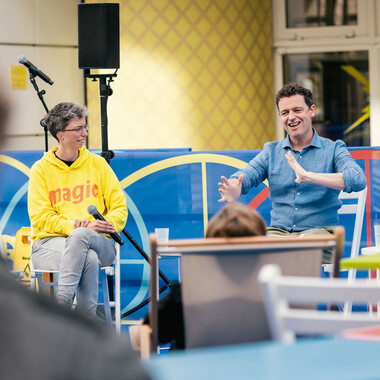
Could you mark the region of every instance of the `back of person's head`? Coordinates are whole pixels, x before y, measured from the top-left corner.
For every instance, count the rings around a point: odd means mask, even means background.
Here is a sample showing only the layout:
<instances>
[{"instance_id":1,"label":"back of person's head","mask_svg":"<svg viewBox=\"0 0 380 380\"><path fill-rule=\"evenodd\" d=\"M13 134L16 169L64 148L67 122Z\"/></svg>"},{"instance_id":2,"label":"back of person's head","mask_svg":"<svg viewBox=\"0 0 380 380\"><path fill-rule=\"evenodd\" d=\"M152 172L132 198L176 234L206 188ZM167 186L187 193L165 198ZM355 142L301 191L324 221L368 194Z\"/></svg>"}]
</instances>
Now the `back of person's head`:
<instances>
[{"instance_id":1,"label":"back of person's head","mask_svg":"<svg viewBox=\"0 0 380 380\"><path fill-rule=\"evenodd\" d=\"M0 150L5 140L5 132L7 127L10 114L10 103L8 94L5 92L4 87L2 82L0 82Z\"/></svg>"},{"instance_id":2,"label":"back of person's head","mask_svg":"<svg viewBox=\"0 0 380 380\"><path fill-rule=\"evenodd\" d=\"M262 217L254 210L239 203L231 203L223 208L216 214L213 217L210 221L208 226L206 236L207 238L216 237L232 237L255 236L266 235L266 224Z\"/></svg>"},{"instance_id":3,"label":"back of person's head","mask_svg":"<svg viewBox=\"0 0 380 380\"><path fill-rule=\"evenodd\" d=\"M9 97L5 90L4 84L0 80L0 151L1 151L5 141L6 129L8 125L8 121L10 116L10 110L11 112ZM2 233L0 229L0 266L6 267L7 262L6 259L5 246L4 248L2 237ZM4 182L4 178L2 178L2 174L0 169L0 178L2 183Z\"/></svg>"},{"instance_id":4,"label":"back of person's head","mask_svg":"<svg viewBox=\"0 0 380 380\"><path fill-rule=\"evenodd\" d=\"M297 83L290 83L288 84L283 86L277 93L275 97L275 103L278 110L279 110L278 104L281 98L294 96L297 95L302 95L304 98L306 105L310 108L314 104L313 101L312 92L308 89L303 87Z\"/></svg>"},{"instance_id":5,"label":"back of person's head","mask_svg":"<svg viewBox=\"0 0 380 380\"><path fill-rule=\"evenodd\" d=\"M63 102L58 104L49 111L44 118L44 122L48 128L53 137L58 140L57 133L65 130L71 120L78 119L88 116L88 109L77 104L72 102Z\"/></svg>"}]
</instances>

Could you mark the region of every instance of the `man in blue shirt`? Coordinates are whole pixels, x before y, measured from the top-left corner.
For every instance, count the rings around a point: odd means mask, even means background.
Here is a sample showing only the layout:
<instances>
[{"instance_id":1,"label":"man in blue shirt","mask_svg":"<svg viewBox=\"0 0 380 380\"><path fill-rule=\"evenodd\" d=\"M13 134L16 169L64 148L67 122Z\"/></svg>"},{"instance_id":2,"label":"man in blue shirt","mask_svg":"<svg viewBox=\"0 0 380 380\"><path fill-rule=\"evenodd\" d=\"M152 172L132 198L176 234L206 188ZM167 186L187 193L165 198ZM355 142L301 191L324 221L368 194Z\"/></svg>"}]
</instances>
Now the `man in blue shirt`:
<instances>
[{"instance_id":1,"label":"man in blue shirt","mask_svg":"<svg viewBox=\"0 0 380 380\"><path fill-rule=\"evenodd\" d=\"M339 225L338 212L342 202L337 198L342 189L346 192L359 191L365 188L366 180L363 172L349 153L344 142L340 140L334 141L318 136L312 125L312 119L316 108L313 102L311 91L295 83L291 83L283 87L276 95L275 102L284 127L288 135L281 141L266 143L262 151L244 168L235 173L228 179L222 175L222 182L218 183L221 197L218 202L233 202L237 200L241 193L246 194L250 188L257 186L267 178L269 183L270 198L272 202L271 223L268 229L268 235L322 234L333 232L333 226ZM331 253L325 253L323 259L324 263L331 261Z\"/></svg>"}]
</instances>

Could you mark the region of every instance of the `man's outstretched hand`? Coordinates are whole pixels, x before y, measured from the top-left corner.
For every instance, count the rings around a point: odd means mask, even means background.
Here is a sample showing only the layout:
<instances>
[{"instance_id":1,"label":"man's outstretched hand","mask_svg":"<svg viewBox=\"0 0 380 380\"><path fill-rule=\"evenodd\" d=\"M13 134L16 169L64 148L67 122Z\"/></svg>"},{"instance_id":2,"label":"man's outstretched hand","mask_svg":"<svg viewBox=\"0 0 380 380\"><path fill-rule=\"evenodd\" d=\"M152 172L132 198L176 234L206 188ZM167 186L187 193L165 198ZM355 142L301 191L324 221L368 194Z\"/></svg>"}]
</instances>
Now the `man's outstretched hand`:
<instances>
[{"instance_id":1,"label":"man's outstretched hand","mask_svg":"<svg viewBox=\"0 0 380 380\"><path fill-rule=\"evenodd\" d=\"M235 201L240 197L241 193L241 189L242 183L244 176L241 174L238 179L233 178L229 180L226 177L222 176L221 179L224 182L220 182L218 183L219 189L219 193L221 194L221 198L217 201L220 202L224 202L231 203Z\"/></svg>"}]
</instances>

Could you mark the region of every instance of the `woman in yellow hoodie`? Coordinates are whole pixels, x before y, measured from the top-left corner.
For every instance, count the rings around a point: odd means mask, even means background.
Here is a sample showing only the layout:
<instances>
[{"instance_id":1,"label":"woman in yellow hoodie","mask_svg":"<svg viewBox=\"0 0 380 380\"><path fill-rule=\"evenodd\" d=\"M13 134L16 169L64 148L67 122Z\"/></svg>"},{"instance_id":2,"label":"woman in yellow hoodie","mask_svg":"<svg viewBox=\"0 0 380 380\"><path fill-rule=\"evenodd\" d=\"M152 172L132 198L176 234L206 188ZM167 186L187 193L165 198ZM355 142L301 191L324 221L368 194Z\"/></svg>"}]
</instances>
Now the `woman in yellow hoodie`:
<instances>
[{"instance_id":1,"label":"woman in yellow hoodie","mask_svg":"<svg viewBox=\"0 0 380 380\"><path fill-rule=\"evenodd\" d=\"M45 153L43 157L32 166L29 184L28 199L28 211L34 232L33 237L32 260L34 265L41 269L59 270L57 299L59 303L71 306L75 295L77 295L77 309L95 318L98 293L98 278L99 266L112 265L116 253L113 241L108 234L121 231L126 223L127 215L126 199L116 176L103 157L90 153L84 146L88 130L85 120L88 110L74 103L66 102L57 105L45 116L44 120L50 132L58 140L58 146ZM86 212L89 205L94 205L107 221L96 220Z\"/></svg>"}]
</instances>

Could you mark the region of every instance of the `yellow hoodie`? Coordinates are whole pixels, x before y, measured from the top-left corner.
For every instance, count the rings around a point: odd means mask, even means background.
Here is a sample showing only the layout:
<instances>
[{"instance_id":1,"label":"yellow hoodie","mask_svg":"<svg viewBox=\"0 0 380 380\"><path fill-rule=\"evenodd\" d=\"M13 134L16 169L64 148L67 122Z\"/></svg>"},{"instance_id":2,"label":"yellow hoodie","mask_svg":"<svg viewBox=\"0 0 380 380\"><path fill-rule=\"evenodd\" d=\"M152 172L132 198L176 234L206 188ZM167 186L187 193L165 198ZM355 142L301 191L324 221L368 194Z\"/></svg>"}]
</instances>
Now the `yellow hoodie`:
<instances>
[{"instance_id":1,"label":"yellow hoodie","mask_svg":"<svg viewBox=\"0 0 380 380\"><path fill-rule=\"evenodd\" d=\"M55 147L44 154L43 158L35 163L31 169L28 194L28 210L31 223L34 229L34 233L32 237L34 241L47 237L56 236L62 236L67 237L74 229L74 219L84 219L95 220L92 216L88 214L87 209L88 205L95 205L100 214L114 225L116 232L120 232L126 223L127 215L126 199L117 177L104 158L91 153L83 146L79 151L79 156L70 167L56 157L54 153L59 148Z\"/></svg>"}]
</instances>

